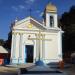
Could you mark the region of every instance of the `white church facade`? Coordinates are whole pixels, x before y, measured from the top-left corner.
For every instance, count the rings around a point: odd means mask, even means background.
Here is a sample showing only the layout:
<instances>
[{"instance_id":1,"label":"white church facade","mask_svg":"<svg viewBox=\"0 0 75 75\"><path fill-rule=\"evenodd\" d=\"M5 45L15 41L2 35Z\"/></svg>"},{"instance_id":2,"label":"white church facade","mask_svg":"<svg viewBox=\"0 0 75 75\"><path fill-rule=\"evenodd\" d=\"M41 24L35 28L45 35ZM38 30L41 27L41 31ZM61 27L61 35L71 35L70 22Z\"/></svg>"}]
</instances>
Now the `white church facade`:
<instances>
[{"instance_id":1,"label":"white church facade","mask_svg":"<svg viewBox=\"0 0 75 75\"><path fill-rule=\"evenodd\" d=\"M29 62L34 63L40 59L41 60L45 63L56 62L62 61L62 31L58 26L57 14L57 10L56 6L52 5L53 4L48 4L46 7L44 12L44 16L43 23L38 22L38 21L31 17L30 16L22 20L18 21L16 21L12 28L12 40L11 55L11 63L14 64L22 64L29 63L31 63Z\"/></svg>"}]
</instances>

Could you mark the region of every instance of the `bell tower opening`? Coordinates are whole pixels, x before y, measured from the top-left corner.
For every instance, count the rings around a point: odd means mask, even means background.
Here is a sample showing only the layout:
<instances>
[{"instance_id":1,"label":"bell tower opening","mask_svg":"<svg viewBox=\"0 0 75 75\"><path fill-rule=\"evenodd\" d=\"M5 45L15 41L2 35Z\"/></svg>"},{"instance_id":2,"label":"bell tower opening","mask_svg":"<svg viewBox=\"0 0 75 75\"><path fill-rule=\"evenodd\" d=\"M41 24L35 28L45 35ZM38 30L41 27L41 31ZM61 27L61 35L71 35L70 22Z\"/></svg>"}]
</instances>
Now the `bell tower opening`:
<instances>
[{"instance_id":1,"label":"bell tower opening","mask_svg":"<svg viewBox=\"0 0 75 75\"><path fill-rule=\"evenodd\" d=\"M54 27L54 17L52 16L50 16L50 27Z\"/></svg>"}]
</instances>

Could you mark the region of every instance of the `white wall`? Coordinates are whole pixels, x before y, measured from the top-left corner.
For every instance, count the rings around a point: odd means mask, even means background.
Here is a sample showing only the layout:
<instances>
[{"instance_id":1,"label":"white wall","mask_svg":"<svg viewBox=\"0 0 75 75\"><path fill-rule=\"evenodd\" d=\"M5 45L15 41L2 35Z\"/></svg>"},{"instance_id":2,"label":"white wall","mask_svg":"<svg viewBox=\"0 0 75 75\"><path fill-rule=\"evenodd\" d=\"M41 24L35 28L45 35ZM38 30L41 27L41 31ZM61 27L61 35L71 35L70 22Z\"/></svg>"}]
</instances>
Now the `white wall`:
<instances>
[{"instance_id":1,"label":"white wall","mask_svg":"<svg viewBox=\"0 0 75 75\"><path fill-rule=\"evenodd\" d=\"M54 34L48 35L47 34L45 38L50 39L52 40L50 41L45 41L45 63L54 62L55 62L59 61L59 57L58 54L59 50L58 49L58 33Z\"/></svg>"}]
</instances>

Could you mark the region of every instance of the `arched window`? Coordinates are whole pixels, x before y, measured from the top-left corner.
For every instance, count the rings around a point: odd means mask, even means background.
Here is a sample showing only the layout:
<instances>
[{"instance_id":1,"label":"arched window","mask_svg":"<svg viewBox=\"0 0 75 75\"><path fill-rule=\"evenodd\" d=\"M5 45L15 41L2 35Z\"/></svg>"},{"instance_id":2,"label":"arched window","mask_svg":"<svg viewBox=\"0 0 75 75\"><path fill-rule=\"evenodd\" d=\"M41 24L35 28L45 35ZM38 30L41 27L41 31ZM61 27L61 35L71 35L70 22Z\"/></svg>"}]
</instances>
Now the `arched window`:
<instances>
[{"instance_id":1,"label":"arched window","mask_svg":"<svg viewBox=\"0 0 75 75\"><path fill-rule=\"evenodd\" d=\"M52 16L50 16L50 27L54 27L54 17Z\"/></svg>"}]
</instances>

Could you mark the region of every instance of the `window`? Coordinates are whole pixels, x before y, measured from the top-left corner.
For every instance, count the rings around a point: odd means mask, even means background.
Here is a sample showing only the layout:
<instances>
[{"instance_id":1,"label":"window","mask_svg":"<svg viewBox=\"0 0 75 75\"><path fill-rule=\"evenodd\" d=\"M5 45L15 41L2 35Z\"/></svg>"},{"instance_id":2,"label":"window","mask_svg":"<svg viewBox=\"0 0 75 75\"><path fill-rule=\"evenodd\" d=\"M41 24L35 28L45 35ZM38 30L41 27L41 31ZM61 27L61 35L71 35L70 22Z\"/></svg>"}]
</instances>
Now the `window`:
<instances>
[{"instance_id":1,"label":"window","mask_svg":"<svg viewBox=\"0 0 75 75\"><path fill-rule=\"evenodd\" d=\"M50 27L54 27L54 20L53 16L50 16Z\"/></svg>"}]
</instances>

